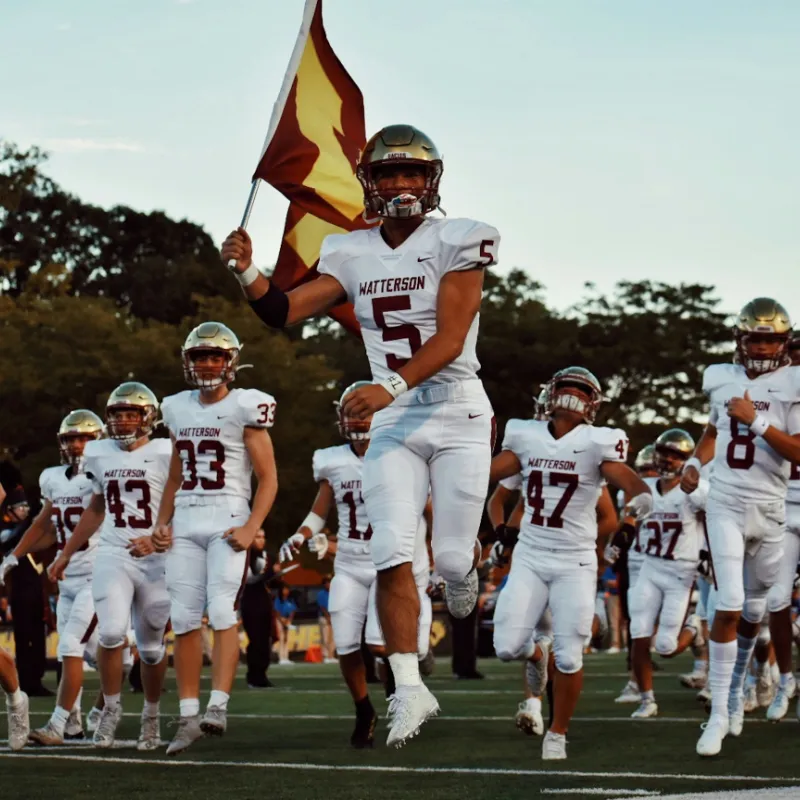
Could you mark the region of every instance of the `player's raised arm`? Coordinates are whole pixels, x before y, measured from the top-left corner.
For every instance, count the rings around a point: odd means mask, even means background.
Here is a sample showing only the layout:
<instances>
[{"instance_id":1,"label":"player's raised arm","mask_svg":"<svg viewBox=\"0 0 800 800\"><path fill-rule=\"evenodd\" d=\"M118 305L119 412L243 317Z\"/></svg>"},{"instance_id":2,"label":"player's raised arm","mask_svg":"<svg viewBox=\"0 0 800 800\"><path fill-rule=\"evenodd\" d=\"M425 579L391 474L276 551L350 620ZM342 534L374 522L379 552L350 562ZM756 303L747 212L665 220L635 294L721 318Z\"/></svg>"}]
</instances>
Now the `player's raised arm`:
<instances>
[{"instance_id":1,"label":"player's raised arm","mask_svg":"<svg viewBox=\"0 0 800 800\"><path fill-rule=\"evenodd\" d=\"M346 299L344 289L336 279L329 275L322 275L285 294L257 269L252 261L252 242L246 231L241 227L231 232L222 245L221 256L224 263L235 261L234 274L241 286L253 310L266 325L275 328L283 328L322 314Z\"/></svg>"},{"instance_id":2,"label":"player's raised arm","mask_svg":"<svg viewBox=\"0 0 800 800\"><path fill-rule=\"evenodd\" d=\"M709 422L703 432L691 458L689 458L684 466L680 486L684 492L691 493L697 488L700 478L700 469L713 459L716 447L717 429L713 423Z\"/></svg>"}]
</instances>

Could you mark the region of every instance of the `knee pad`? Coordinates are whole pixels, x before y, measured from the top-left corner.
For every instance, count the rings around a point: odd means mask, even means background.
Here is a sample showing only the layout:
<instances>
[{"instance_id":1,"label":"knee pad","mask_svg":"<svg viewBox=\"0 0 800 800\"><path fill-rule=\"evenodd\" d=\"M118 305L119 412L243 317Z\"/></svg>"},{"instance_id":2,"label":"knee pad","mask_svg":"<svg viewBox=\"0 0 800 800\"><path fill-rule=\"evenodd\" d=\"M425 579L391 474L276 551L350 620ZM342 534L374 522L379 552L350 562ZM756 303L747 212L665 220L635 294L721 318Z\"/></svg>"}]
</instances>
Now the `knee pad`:
<instances>
[{"instance_id":1,"label":"knee pad","mask_svg":"<svg viewBox=\"0 0 800 800\"><path fill-rule=\"evenodd\" d=\"M570 637L565 641L563 637L556 637L554 641L554 658L556 667L562 674L574 674L582 669L583 659L583 638L577 635Z\"/></svg>"},{"instance_id":2,"label":"knee pad","mask_svg":"<svg viewBox=\"0 0 800 800\"><path fill-rule=\"evenodd\" d=\"M219 596L209 600L208 607L208 617L210 627L214 630L225 630L237 625L237 618L234 603L230 597Z\"/></svg>"},{"instance_id":3,"label":"knee pad","mask_svg":"<svg viewBox=\"0 0 800 800\"><path fill-rule=\"evenodd\" d=\"M470 543L469 548L465 550L452 548L443 549L434 553L434 560L437 571L445 581L451 582L462 581L473 567L474 553L474 543Z\"/></svg>"},{"instance_id":4,"label":"knee pad","mask_svg":"<svg viewBox=\"0 0 800 800\"><path fill-rule=\"evenodd\" d=\"M202 609L196 609L190 608L179 602L173 600L171 607L171 622L173 630L176 635L182 635L201 628L202 622Z\"/></svg>"},{"instance_id":5,"label":"knee pad","mask_svg":"<svg viewBox=\"0 0 800 800\"><path fill-rule=\"evenodd\" d=\"M101 631L99 635L99 645L105 649L115 649L125 644L125 637L124 633L120 634L116 634L116 632L105 633Z\"/></svg>"},{"instance_id":6,"label":"knee pad","mask_svg":"<svg viewBox=\"0 0 800 800\"><path fill-rule=\"evenodd\" d=\"M754 624L759 623L763 620L766 612L767 600L767 592L765 590L754 593L750 593L745 597L742 609L742 616L746 621Z\"/></svg>"},{"instance_id":7,"label":"knee pad","mask_svg":"<svg viewBox=\"0 0 800 800\"><path fill-rule=\"evenodd\" d=\"M390 529L374 533L371 542L371 552L374 565L380 571L405 563L413 563L414 553L414 539L400 536Z\"/></svg>"},{"instance_id":8,"label":"knee pad","mask_svg":"<svg viewBox=\"0 0 800 800\"><path fill-rule=\"evenodd\" d=\"M525 642L520 644L510 641L509 637L500 635L499 637L495 631L494 646L497 657L502 661L525 660L529 659L535 651L536 644L532 636Z\"/></svg>"},{"instance_id":9,"label":"knee pad","mask_svg":"<svg viewBox=\"0 0 800 800\"><path fill-rule=\"evenodd\" d=\"M161 662L166 652L165 646L163 644L159 647L155 648L151 647L139 649L139 655L142 662L147 665L154 666Z\"/></svg>"},{"instance_id":10,"label":"knee pad","mask_svg":"<svg viewBox=\"0 0 800 800\"><path fill-rule=\"evenodd\" d=\"M345 609L341 609L337 611L330 612L333 637L336 647L336 651L339 656L347 655L360 650L361 644L361 630L364 625L358 626L352 618L348 617Z\"/></svg>"},{"instance_id":11,"label":"knee pad","mask_svg":"<svg viewBox=\"0 0 800 800\"><path fill-rule=\"evenodd\" d=\"M664 656L670 656L677 648L678 643L676 637L670 632L663 632L660 628L655 639L655 649L658 654Z\"/></svg>"},{"instance_id":12,"label":"knee pad","mask_svg":"<svg viewBox=\"0 0 800 800\"><path fill-rule=\"evenodd\" d=\"M764 647L770 644L771 640L771 635L768 620L763 619L758 633L756 642L757 646L761 646Z\"/></svg>"},{"instance_id":13,"label":"knee pad","mask_svg":"<svg viewBox=\"0 0 800 800\"><path fill-rule=\"evenodd\" d=\"M793 586L784 586L782 581L777 581L770 589L767 596L768 609L770 613L775 613L781 611L786 608L791 604L792 592Z\"/></svg>"},{"instance_id":14,"label":"knee pad","mask_svg":"<svg viewBox=\"0 0 800 800\"><path fill-rule=\"evenodd\" d=\"M61 660L65 657L75 657L82 658L86 648L78 636L70 632L65 631L59 638L57 650L58 659Z\"/></svg>"}]
</instances>

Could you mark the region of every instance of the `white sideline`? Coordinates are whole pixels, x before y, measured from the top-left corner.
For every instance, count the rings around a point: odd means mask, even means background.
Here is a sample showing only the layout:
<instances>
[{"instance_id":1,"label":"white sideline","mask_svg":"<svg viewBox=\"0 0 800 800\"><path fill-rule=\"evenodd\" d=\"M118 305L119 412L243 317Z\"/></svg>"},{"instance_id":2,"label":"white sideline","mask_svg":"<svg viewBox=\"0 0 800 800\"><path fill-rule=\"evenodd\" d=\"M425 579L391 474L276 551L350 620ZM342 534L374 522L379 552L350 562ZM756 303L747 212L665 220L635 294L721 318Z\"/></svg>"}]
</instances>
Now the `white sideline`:
<instances>
[{"instance_id":1,"label":"white sideline","mask_svg":"<svg viewBox=\"0 0 800 800\"><path fill-rule=\"evenodd\" d=\"M685 780L689 781L800 784L800 778L754 776L669 773L613 772L573 771L565 770L537 770L490 768L444 767L408 767L404 766L321 764L290 762L250 762L238 761L157 759L92 756L87 754L73 755L60 754L44 749L37 754L32 751L0 752L0 758L27 759L44 759L101 763L128 764L181 767L224 767L313 771L331 771L412 774L433 774L542 777L579 777L618 780L625 778L653 780Z\"/></svg>"}]
</instances>

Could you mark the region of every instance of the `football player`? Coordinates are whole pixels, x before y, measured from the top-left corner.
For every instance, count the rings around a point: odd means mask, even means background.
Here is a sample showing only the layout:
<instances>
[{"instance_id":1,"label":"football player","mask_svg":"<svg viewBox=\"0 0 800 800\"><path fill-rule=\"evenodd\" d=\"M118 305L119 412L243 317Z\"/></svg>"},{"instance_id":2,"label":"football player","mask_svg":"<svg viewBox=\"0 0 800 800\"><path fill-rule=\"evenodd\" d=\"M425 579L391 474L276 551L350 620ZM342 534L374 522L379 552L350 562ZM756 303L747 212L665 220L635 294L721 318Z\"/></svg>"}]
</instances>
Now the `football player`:
<instances>
[{"instance_id":1,"label":"football player","mask_svg":"<svg viewBox=\"0 0 800 800\"><path fill-rule=\"evenodd\" d=\"M30 728L29 717L29 703L28 696L20 689L18 676L14 659L5 651L0 648L0 687L4 690L6 698L7 723L8 731L8 746L13 751L18 751L24 748L28 740Z\"/></svg>"},{"instance_id":2,"label":"football player","mask_svg":"<svg viewBox=\"0 0 800 800\"><path fill-rule=\"evenodd\" d=\"M760 297L746 304L737 316L734 331L736 346L734 363L707 366L702 386L710 401L710 419L692 458L685 464L681 486L689 494L697 488L702 466L713 459L707 510L708 538L718 588L709 649L709 682L712 695L712 713L697 744L697 753L706 757L718 754L727 733L737 736L742 732L744 713L743 684L760 625L766 610L768 592L778 579L785 527L785 500L791 460L800 460L800 369L789 365L788 347L792 328L787 311L773 299Z\"/></svg>"},{"instance_id":3,"label":"football player","mask_svg":"<svg viewBox=\"0 0 800 800\"><path fill-rule=\"evenodd\" d=\"M348 416L343 409L348 395L368 382L359 381L346 388L337 404L339 432L349 443L318 450L313 455L314 478L320 487L311 510L299 529L280 548L281 561L292 559L305 541L319 559L327 552L330 544L323 530L332 509L336 507L339 521L334 566L335 573L330 588L329 611L341 670L355 705L356 721L350 744L359 749L372 747L377 716L368 694L365 666L361 651L362 633L371 651L379 658L385 657L384 642L377 616L375 597L377 572L371 556L372 533L362 495L363 463L370 444L371 417L364 419ZM414 568L422 612L418 628L418 658L422 660L428 652L431 626L430 599L427 595L429 567L425 536L425 522L421 519Z\"/></svg>"},{"instance_id":4,"label":"football player","mask_svg":"<svg viewBox=\"0 0 800 800\"><path fill-rule=\"evenodd\" d=\"M643 563L644 556L639 538L639 529L635 528L632 542L626 542L625 558L618 559L616 569L619 579L620 608L627 632L626 643L626 666L630 673L630 677L619 696L615 699L615 703L638 703L640 699L640 689L637 683L632 663L629 602L630 590L635 584ZM634 469L642 479L659 477L655 462L655 447L650 444L645 446L638 452L634 461ZM622 518L626 500L624 493L618 491L617 500L619 512Z\"/></svg>"},{"instance_id":5,"label":"football player","mask_svg":"<svg viewBox=\"0 0 800 800\"><path fill-rule=\"evenodd\" d=\"M163 487L167 477L172 447L167 439L150 439L157 422L159 403L154 393L141 382L124 382L110 394L106 407L107 438L88 442L84 448L85 472L92 482L93 495L56 561L50 566L50 579L61 579L95 532L99 530L92 585L99 642L97 658L105 704L92 740L96 748L112 748L122 712L123 661L131 615L141 662L144 703L137 749L148 752L160 746L159 704L167 662L163 638L169 615L169 601L164 576L164 556L155 552L151 536Z\"/></svg>"},{"instance_id":6,"label":"football player","mask_svg":"<svg viewBox=\"0 0 800 800\"><path fill-rule=\"evenodd\" d=\"M353 302L375 383L352 392L346 399L345 414L364 419L374 414L370 448L365 458L363 494L373 531L372 556L378 571L378 610L396 685L388 744L398 746L416 734L423 722L438 711L438 702L421 681L417 653L419 599L412 568L418 524L430 491L433 504L432 550L437 570L446 582L447 606L457 619L469 616L478 597L477 563L481 553L476 537L486 496L494 425L492 408L477 373L476 345L484 269L496 263L500 236L495 228L472 220L429 217L439 206L442 159L432 140L411 125L390 125L368 140L357 167L367 213L382 224L370 229L326 237L322 247L317 278L285 294L253 266L251 240L241 228L233 232L222 246L222 258L231 263L255 312L270 326L282 328L323 313L346 300Z\"/></svg>"},{"instance_id":7,"label":"football player","mask_svg":"<svg viewBox=\"0 0 800 800\"><path fill-rule=\"evenodd\" d=\"M583 367L569 367L556 373L547 386L546 410L550 421L513 420L507 425L502 452L492 460L491 480L498 480L522 472L524 489L525 513L507 585L499 596L494 617L494 646L501 660L530 659L533 630L549 603L553 618L554 686L554 719L543 741L542 756L545 760L566 758L566 731L581 692L583 647L593 623L598 565L596 504L604 480L621 489L631 498L626 512L635 517L645 517L653 506L650 490L626 463L628 440L623 431L593 425L603 395L597 378Z\"/></svg>"},{"instance_id":8,"label":"football player","mask_svg":"<svg viewBox=\"0 0 800 800\"><path fill-rule=\"evenodd\" d=\"M768 596L769 622L771 637L780 673L778 688L774 698L767 712L767 718L774 721L782 719L787 713L790 700L796 695L796 683L792 670L792 634L791 601L800 553L800 461L792 461L786 500L786 534L784 540L784 552L777 579ZM800 336L793 336L789 345L789 356L794 367L800 366ZM796 709L800 719L800 703Z\"/></svg>"},{"instance_id":9,"label":"football player","mask_svg":"<svg viewBox=\"0 0 800 800\"><path fill-rule=\"evenodd\" d=\"M273 505L277 490L277 474L269 429L275 420L275 398L259 390L229 388L237 374L242 346L232 329L218 322L204 322L189 333L182 350L184 378L192 388L164 399L161 411L174 443L170 472L161 501L154 539L159 550L167 549L166 576L171 602L171 623L175 634L174 659L180 704L179 728L166 753L173 756L183 751L204 734L221 736L227 727L227 706L240 655L236 610L243 586L248 549ZM211 696L205 713L201 720L199 700L202 665L201 621L207 605L209 625L214 629ZM254 473L258 483L251 509L251 481Z\"/></svg>"},{"instance_id":10,"label":"football player","mask_svg":"<svg viewBox=\"0 0 800 800\"><path fill-rule=\"evenodd\" d=\"M65 738L74 739L83 737L80 709L84 656L94 661L96 648L96 623L91 583L98 536L92 536L80 552L75 555L59 583L57 604L58 658L63 665L55 708L49 722L29 735L35 743L46 746L63 744ZM0 566L0 584L9 567L28 554L46 549L55 543L59 550L63 549L94 493L92 480L85 474L83 453L87 443L102 437L104 430L103 421L91 410L79 409L69 413L60 424L57 437L61 458L61 466L46 468L40 476L42 509L16 547Z\"/></svg>"},{"instance_id":11,"label":"football player","mask_svg":"<svg viewBox=\"0 0 800 800\"><path fill-rule=\"evenodd\" d=\"M654 506L652 512L642 527L639 538L643 549L644 561L639 575L629 594L633 664L637 684L641 692L641 704L632 715L633 719L655 717L658 711L654 696L650 648L656 622L659 626L654 648L663 657L673 657L683 652L701 635L699 620L694 616L685 622L704 536L701 516L704 510L709 486L703 479L690 495L679 489L681 470L694 449L696 443L686 431L675 427L661 434L655 442L655 459L660 478L644 479L652 493Z\"/></svg>"}]
</instances>

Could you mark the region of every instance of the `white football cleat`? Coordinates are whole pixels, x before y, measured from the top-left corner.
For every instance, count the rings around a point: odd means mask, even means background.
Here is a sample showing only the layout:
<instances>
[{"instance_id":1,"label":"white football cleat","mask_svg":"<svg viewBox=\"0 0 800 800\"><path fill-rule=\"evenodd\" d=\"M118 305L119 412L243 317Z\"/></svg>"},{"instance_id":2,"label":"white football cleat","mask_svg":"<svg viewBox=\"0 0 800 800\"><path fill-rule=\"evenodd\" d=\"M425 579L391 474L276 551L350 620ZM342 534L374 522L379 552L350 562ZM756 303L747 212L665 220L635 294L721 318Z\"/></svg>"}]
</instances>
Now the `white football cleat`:
<instances>
[{"instance_id":1,"label":"white football cleat","mask_svg":"<svg viewBox=\"0 0 800 800\"><path fill-rule=\"evenodd\" d=\"M209 705L200 723L200 727L205 734L216 736L221 736L225 733L227 726L227 709L217 706L213 706Z\"/></svg>"},{"instance_id":2,"label":"white football cleat","mask_svg":"<svg viewBox=\"0 0 800 800\"><path fill-rule=\"evenodd\" d=\"M687 688L696 689L701 689L705 688L707 681L707 673L704 671L695 670L690 673L680 675L679 679L681 684Z\"/></svg>"},{"instance_id":3,"label":"white football cleat","mask_svg":"<svg viewBox=\"0 0 800 800\"><path fill-rule=\"evenodd\" d=\"M761 671L757 678L756 687L756 696L759 707L768 707L774 698L775 690L772 680L772 676L769 668Z\"/></svg>"},{"instance_id":4,"label":"white football cleat","mask_svg":"<svg viewBox=\"0 0 800 800\"><path fill-rule=\"evenodd\" d=\"M720 753L723 741L728 732L728 721L719 715L712 715L708 722L701 725L703 732L696 746L696 751L699 756L714 756Z\"/></svg>"},{"instance_id":5,"label":"white football cleat","mask_svg":"<svg viewBox=\"0 0 800 800\"><path fill-rule=\"evenodd\" d=\"M735 692L732 690L729 696L728 707L728 712L729 716L728 723L728 733L736 738L742 734L745 711L744 706L744 694L740 691Z\"/></svg>"},{"instance_id":6,"label":"white football cleat","mask_svg":"<svg viewBox=\"0 0 800 800\"><path fill-rule=\"evenodd\" d=\"M710 688L708 686L704 686L696 695L696 700L707 703L711 701L711 697L712 697Z\"/></svg>"},{"instance_id":7,"label":"white football cleat","mask_svg":"<svg viewBox=\"0 0 800 800\"><path fill-rule=\"evenodd\" d=\"M542 735L544 731L543 717L541 711L541 699L537 698L529 698L520 703L515 718L516 727L528 735Z\"/></svg>"},{"instance_id":8,"label":"white football cleat","mask_svg":"<svg viewBox=\"0 0 800 800\"><path fill-rule=\"evenodd\" d=\"M160 718L158 714L154 716L147 715L143 712L141 718L140 735L137 742L137 750L144 752L152 751L160 747L162 743L160 737Z\"/></svg>"},{"instance_id":9,"label":"white football cleat","mask_svg":"<svg viewBox=\"0 0 800 800\"><path fill-rule=\"evenodd\" d=\"M544 735L542 750L542 760L564 760L567 758L566 747L566 736L549 731Z\"/></svg>"},{"instance_id":10,"label":"white football cleat","mask_svg":"<svg viewBox=\"0 0 800 800\"><path fill-rule=\"evenodd\" d=\"M529 689L534 697L541 697L545 694L548 677L548 662L551 645L551 641L549 637L544 637L536 643L540 649L542 656L537 662L533 662L529 659L526 663L526 681Z\"/></svg>"},{"instance_id":11,"label":"white football cleat","mask_svg":"<svg viewBox=\"0 0 800 800\"><path fill-rule=\"evenodd\" d=\"M387 741L387 746L401 747L418 733L423 723L439 712L439 705L436 699L423 683L416 686L409 686L405 685L397 686L395 692L390 699L387 716L390 723L390 729Z\"/></svg>"},{"instance_id":12,"label":"white football cleat","mask_svg":"<svg viewBox=\"0 0 800 800\"><path fill-rule=\"evenodd\" d=\"M22 698L20 703L14 707L6 700L8 732L8 742L9 746L12 751L18 751L24 748L28 740L30 731L29 714L29 702L27 694L21 692Z\"/></svg>"},{"instance_id":13,"label":"white football cleat","mask_svg":"<svg viewBox=\"0 0 800 800\"><path fill-rule=\"evenodd\" d=\"M790 680L788 680L785 686L779 686L774 699L767 710L766 716L768 720L778 722L788 713L790 701L796 694L796 682L794 676L790 674Z\"/></svg>"},{"instance_id":14,"label":"white football cleat","mask_svg":"<svg viewBox=\"0 0 800 800\"><path fill-rule=\"evenodd\" d=\"M614 703L641 703L641 693L637 683L633 680L629 680L620 695L615 699Z\"/></svg>"},{"instance_id":15,"label":"white football cleat","mask_svg":"<svg viewBox=\"0 0 800 800\"><path fill-rule=\"evenodd\" d=\"M115 739L116 729L122 717L122 708L120 704L112 708L106 706L103 710L97 727L93 736L93 743L95 747L105 749L113 747Z\"/></svg>"},{"instance_id":16,"label":"white football cleat","mask_svg":"<svg viewBox=\"0 0 800 800\"><path fill-rule=\"evenodd\" d=\"M30 732L29 737L30 741L41 746L55 746L64 744L64 736L55 726L51 720L49 720L43 727L34 730Z\"/></svg>"},{"instance_id":17,"label":"white football cleat","mask_svg":"<svg viewBox=\"0 0 800 800\"><path fill-rule=\"evenodd\" d=\"M74 707L71 711L64 729L64 740L81 740L85 738L80 710Z\"/></svg>"},{"instance_id":18,"label":"white football cleat","mask_svg":"<svg viewBox=\"0 0 800 800\"><path fill-rule=\"evenodd\" d=\"M466 618L473 610L477 602L479 591L479 581L477 571L474 567L462 581L446 582L445 587L445 598L448 609L453 616L458 619Z\"/></svg>"},{"instance_id":19,"label":"white football cleat","mask_svg":"<svg viewBox=\"0 0 800 800\"><path fill-rule=\"evenodd\" d=\"M178 729L173 739L168 746L166 751L167 755L176 755L187 749L191 744L205 735L200 726L200 714L190 716L184 716L180 717L176 724Z\"/></svg>"},{"instance_id":20,"label":"white football cleat","mask_svg":"<svg viewBox=\"0 0 800 800\"><path fill-rule=\"evenodd\" d=\"M744 704L743 709L745 713L750 713L756 710L759 706L756 694L756 686L755 677L748 675L745 682L744 693Z\"/></svg>"},{"instance_id":21,"label":"white football cleat","mask_svg":"<svg viewBox=\"0 0 800 800\"><path fill-rule=\"evenodd\" d=\"M99 723L102 714L102 710L93 707L87 715L86 718L86 731L89 733L94 733Z\"/></svg>"},{"instance_id":22,"label":"white football cleat","mask_svg":"<svg viewBox=\"0 0 800 800\"><path fill-rule=\"evenodd\" d=\"M658 710L657 703L652 699L642 700L641 705L631 714L631 718L638 719L645 719L657 716Z\"/></svg>"}]
</instances>

